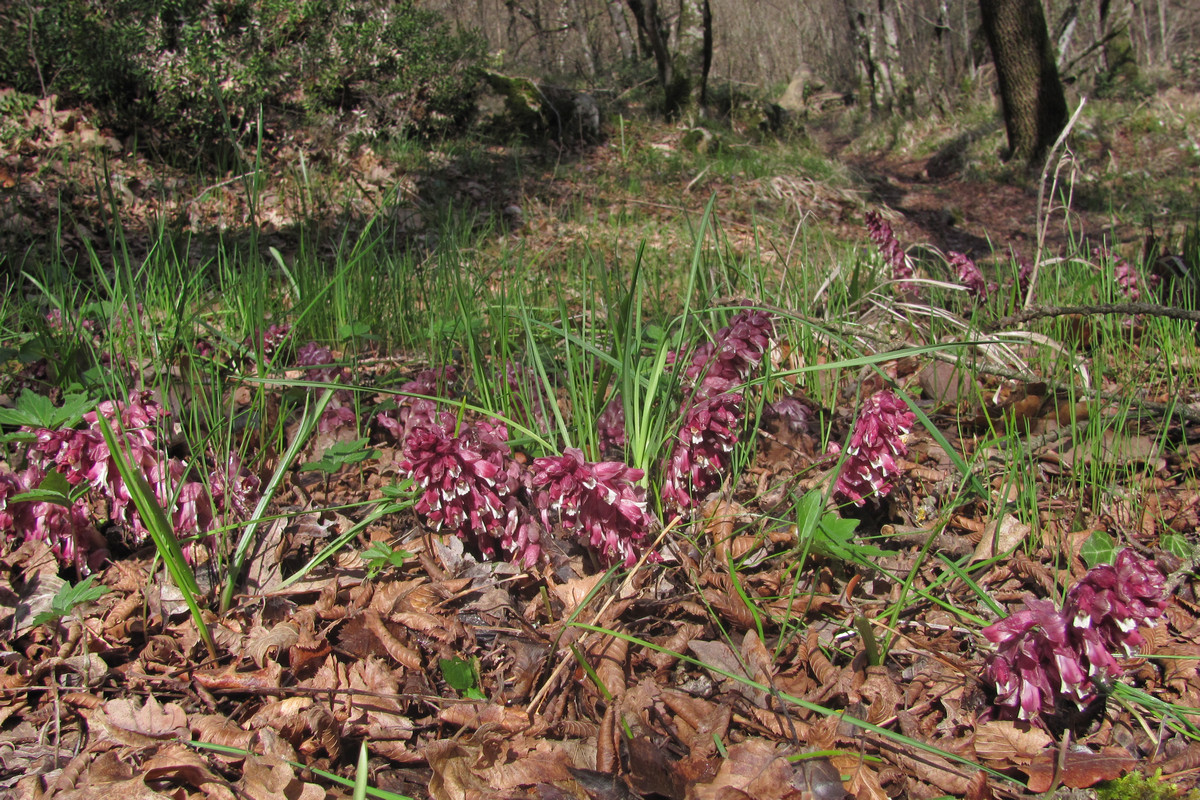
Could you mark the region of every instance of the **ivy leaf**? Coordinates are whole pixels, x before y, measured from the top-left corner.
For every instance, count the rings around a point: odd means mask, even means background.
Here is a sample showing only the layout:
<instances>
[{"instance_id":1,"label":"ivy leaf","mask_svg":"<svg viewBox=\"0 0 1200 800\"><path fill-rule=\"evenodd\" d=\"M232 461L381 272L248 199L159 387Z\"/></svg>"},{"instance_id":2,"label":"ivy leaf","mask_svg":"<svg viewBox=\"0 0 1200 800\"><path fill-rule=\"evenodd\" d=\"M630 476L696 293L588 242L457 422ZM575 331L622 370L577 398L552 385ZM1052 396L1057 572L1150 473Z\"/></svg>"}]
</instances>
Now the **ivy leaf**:
<instances>
[{"instance_id":1,"label":"ivy leaf","mask_svg":"<svg viewBox=\"0 0 1200 800\"><path fill-rule=\"evenodd\" d=\"M1162 549L1182 559L1187 559L1193 556L1195 549L1182 535L1173 533L1162 536L1159 543Z\"/></svg>"},{"instance_id":2,"label":"ivy leaf","mask_svg":"<svg viewBox=\"0 0 1200 800\"><path fill-rule=\"evenodd\" d=\"M1099 564L1112 564L1116 554L1116 548L1113 538L1107 533L1103 531L1095 531L1081 546L1079 555L1087 565L1089 569Z\"/></svg>"}]
</instances>

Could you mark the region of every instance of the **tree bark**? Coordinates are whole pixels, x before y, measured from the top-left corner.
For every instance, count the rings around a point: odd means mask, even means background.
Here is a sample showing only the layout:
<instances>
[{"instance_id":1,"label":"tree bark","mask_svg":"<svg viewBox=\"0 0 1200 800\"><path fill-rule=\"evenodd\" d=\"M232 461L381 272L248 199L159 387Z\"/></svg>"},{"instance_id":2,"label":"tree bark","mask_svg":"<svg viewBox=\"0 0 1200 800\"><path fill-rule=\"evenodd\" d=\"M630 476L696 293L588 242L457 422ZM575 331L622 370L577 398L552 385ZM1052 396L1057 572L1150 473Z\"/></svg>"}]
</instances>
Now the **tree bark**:
<instances>
[{"instance_id":1,"label":"tree bark","mask_svg":"<svg viewBox=\"0 0 1200 800\"><path fill-rule=\"evenodd\" d=\"M713 53L712 16L709 0L678 0L678 6L674 7L676 23L673 30L666 22L661 12L658 0L626 0L637 21L639 32L646 40L655 58L659 84L663 91L663 110L665 118L674 119L695 103L703 104L707 102L707 83Z\"/></svg>"},{"instance_id":2,"label":"tree bark","mask_svg":"<svg viewBox=\"0 0 1200 800\"><path fill-rule=\"evenodd\" d=\"M1132 5L1130 0L1100 0L1099 8L1102 34L1104 38L1103 51L1106 69L1105 82L1109 90L1137 83L1139 77L1139 71L1133 48L1130 30L1132 23Z\"/></svg>"},{"instance_id":3,"label":"tree bark","mask_svg":"<svg viewBox=\"0 0 1200 800\"><path fill-rule=\"evenodd\" d=\"M623 59L627 62L635 61L636 55L633 41L620 0L607 0L608 11L616 39Z\"/></svg>"},{"instance_id":4,"label":"tree bark","mask_svg":"<svg viewBox=\"0 0 1200 800\"><path fill-rule=\"evenodd\" d=\"M1004 159L1017 159L1032 165L1040 162L1066 124L1068 117L1066 102L1050 42L1041 0L980 0L983 25L996 68L1009 147Z\"/></svg>"},{"instance_id":5,"label":"tree bark","mask_svg":"<svg viewBox=\"0 0 1200 800\"><path fill-rule=\"evenodd\" d=\"M579 39L583 70L587 78L594 79L597 72L596 58L591 43L588 28L586 15L579 0L564 0L564 10L567 23L570 27L574 28Z\"/></svg>"}]
</instances>

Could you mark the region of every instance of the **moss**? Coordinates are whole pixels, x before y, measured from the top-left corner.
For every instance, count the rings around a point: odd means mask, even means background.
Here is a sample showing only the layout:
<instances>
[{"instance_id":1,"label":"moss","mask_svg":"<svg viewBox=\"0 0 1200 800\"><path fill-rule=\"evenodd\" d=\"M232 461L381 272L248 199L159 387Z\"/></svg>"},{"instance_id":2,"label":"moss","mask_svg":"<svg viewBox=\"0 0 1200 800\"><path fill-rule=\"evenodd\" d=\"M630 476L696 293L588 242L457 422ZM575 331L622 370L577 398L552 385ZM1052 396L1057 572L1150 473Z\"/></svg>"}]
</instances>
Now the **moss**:
<instances>
[{"instance_id":1,"label":"moss","mask_svg":"<svg viewBox=\"0 0 1200 800\"><path fill-rule=\"evenodd\" d=\"M1119 779L1103 783L1097 790L1097 800L1200 800L1200 791L1183 789L1174 784L1163 782L1161 771L1157 771L1151 778L1135 771Z\"/></svg>"}]
</instances>

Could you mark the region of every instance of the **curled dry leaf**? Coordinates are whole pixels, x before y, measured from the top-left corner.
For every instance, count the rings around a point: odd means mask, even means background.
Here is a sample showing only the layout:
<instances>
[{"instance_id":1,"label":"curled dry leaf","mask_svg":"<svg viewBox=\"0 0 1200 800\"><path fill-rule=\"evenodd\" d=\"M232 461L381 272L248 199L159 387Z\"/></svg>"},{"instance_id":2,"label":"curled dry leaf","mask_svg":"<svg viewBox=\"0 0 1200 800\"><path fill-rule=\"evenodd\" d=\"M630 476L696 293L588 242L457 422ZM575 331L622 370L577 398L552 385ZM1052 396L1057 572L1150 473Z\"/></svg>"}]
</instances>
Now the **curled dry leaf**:
<instances>
[{"instance_id":1,"label":"curled dry leaf","mask_svg":"<svg viewBox=\"0 0 1200 800\"><path fill-rule=\"evenodd\" d=\"M283 796L291 800L325 800L325 791L319 785L305 782L295 775L295 771L287 762L273 756L253 756L246 759L243 769L243 775L239 785L239 794L254 800L277 800Z\"/></svg>"},{"instance_id":2,"label":"curled dry leaf","mask_svg":"<svg viewBox=\"0 0 1200 800\"><path fill-rule=\"evenodd\" d=\"M210 770L207 763L201 755L181 744L173 743L165 746L143 764L145 781L171 780L185 783L195 788L200 788L205 783L217 781L218 777Z\"/></svg>"},{"instance_id":3,"label":"curled dry leaf","mask_svg":"<svg viewBox=\"0 0 1200 800\"><path fill-rule=\"evenodd\" d=\"M245 647L246 651L260 668L264 667L268 660L276 661L281 653L286 653L300 638L299 629L293 622L280 622L269 630L260 627L253 630L246 638Z\"/></svg>"},{"instance_id":4,"label":"curled dry leaf","mask_svg":"<svg viewBox=\"0 0 1200 800\"><path fill-rule=\"evenodd\" d=\"M608 636L600 639L596 644L589 648L589 660L594 666L598 679L612 697L618 697L626 691L626 673L628 650L628 642L620 637Z\"/></svg>"},{"instance_id":5,"label":"curled dry leaf","mask_svg":"<svg viewBox=\"0 0 1200 800\"><path fill-rule=\"evenodd\" d=\"M194 715L191 719L191 730L195 739L212 744L241 749L247 749L253 736L252 732L241 728L225 715L215 714L211 715Z\"/></svg>"},{"instance_id":6,"label":"curled dry leaf","mask_svg":"<svg viewBox=\"0 0 1200 800\"><path fill-rule=\"evenodd\" d=\"M457 703L448 705L438 713L438 719L444 723L476 730L488 725L497 726L502 730L511 733L523 731L530 726L528 715L520 709L485 703Z\"/></svg>"}]
</instances>

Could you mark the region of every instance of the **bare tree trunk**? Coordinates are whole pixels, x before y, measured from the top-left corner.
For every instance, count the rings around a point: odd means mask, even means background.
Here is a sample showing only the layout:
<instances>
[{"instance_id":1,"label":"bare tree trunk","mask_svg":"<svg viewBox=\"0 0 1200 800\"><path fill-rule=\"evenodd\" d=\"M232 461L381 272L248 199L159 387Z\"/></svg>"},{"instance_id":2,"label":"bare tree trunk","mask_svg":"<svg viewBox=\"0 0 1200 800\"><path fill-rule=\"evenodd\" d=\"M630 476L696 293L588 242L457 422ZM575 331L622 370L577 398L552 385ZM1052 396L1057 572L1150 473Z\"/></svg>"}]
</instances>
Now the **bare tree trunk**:
<instances>
[{"instance_id":1,"label":"bare tree trunk","mask_svg":"<svg viewBox=\"0 0 1200 800\"><path fill-rule=\"evenodd\" d=\"M607 0L607 6L614 33L622 58L627 62L635 61L636 56L633 40L624 14L624 10L620 0Z\"/></svg>"},{"instance_id":2,"label":"bare tree trunk","mask_svg":"<svg viewBox=\"0 0 1200 800\"><path fill-rule=\"evenodd\" d=\"M1130 0L1100 0L1100 15L1102 34L1104 38L1103 50L1106 69L1105 81L1111 89L1136 83L1139 78L1139 72L1133 48L1130 29L1132 24L1132 6Z\"/></svg>"},{"instance_id":3,"label":"bare tree trunk","mask_svg":"<svg viewBox=\"0 0 1200 800\"><path fill-rule=\"evenodd\" d=\"M702 104L707 101L707 82L712 60L712 16L709 0L678 0L674 32L666 23L657 0L626 0L637 21L640 34L645 37L655 58L660 86L664 93L664 115L669 119L676 118L692 104L698 102Z\"/></svg>"},{"instance_id":4,"label":"bare tree trunk","mask_svg":"<svg viewBox=\"0 0 1200 800\"><path fill-rule=\"evenodd\" d=\"M1077 26L1079 13L1079 0L1070 0L1060 17L1055 27L1055 37L1058 69L1063 69L1068 59L1070 43Z\"/></svg>"},{"instance_id":5,"label":"bare tree trunk","mask_svg":"<svg viewBox=\"0 0 1200 800\"><path fill-rule=\"evenodd\" d=\"M564 0L564 12L569 25L575 29L579 39L584 71L587 78L595 78L597 70L596 60L588 32L586 16L580 0Z\"/></svg>"},{"instance_id":6,"label":"bare tree trunk","mask_svg":"<svg viewBox=\"0 0 1200 800\"><path fill-rule=\"evenodd\" d=\"M874 26L876 43L874 49L877 67L887 104L890 106L892 100L897 96L898 85L902 80L902 71L899 55L899 35L894 3L890 0L877 0L878 21Z\"/></svg>"},{"instance_id":7,"label":"bare tree trunk","mask_svg":"<svg viewBox=\"0 0 1200 800\"><path fill-rule=\"evenodd\" d=\"M872 45L873 39L871 35L866 14L856 7L854 0L843 0L851 39L856 44L857 62L862 65L862 70L855 71L861 76L864 71L869 95L870 106L873 111L878 109L878 96L879 92L877 63L873 53Z\"/></svg>"},{"instance_id":8,"label":"bare tree trunk","mask_svg":"<svg viewBox=\"0 0 1200 800\"><path fill-rule=\"evenodd\" d=\"M993 56L998 79L1009 146L1006 158L1022 160L1031 165L1040 161L1066 124L1068 116L1065 98L1056 67L1040 0L980 0L983 25Z\"/></svg>"}]
</instances>

